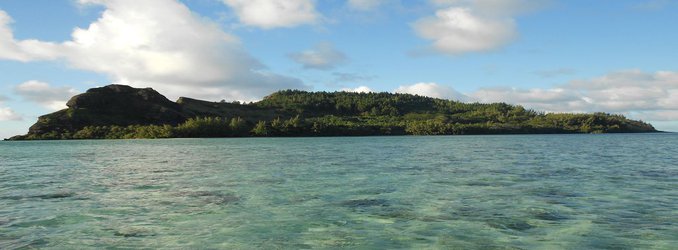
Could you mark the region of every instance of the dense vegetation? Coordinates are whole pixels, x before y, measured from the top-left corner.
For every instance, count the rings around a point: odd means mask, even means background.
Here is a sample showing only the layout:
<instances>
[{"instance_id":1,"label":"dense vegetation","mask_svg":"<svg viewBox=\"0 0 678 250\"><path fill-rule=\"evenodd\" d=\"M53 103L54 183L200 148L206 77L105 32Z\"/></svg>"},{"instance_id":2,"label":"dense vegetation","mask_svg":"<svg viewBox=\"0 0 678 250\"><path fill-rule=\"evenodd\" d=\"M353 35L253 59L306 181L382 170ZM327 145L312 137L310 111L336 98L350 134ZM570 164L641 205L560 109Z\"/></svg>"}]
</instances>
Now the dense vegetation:
<instances>
[{"instance_id":1,"label":"dense vegetation","mask_svg":"<svg viewBox=\"0 0 678 250\"><path fill-rule=\"evenodd\" d=\"M627 119L623 116L603 113L585 114L547 114L504 103L483 104L479 103L465 103L406 94L332 92L312 92L285 90L273 94L258 102L248 104L207 102L189 99L180 99L176 113L188 118L175 122L165 122L138 124L122 120L116 122L96 123L61 116L55 117L45 116L34 126L41 127L36 132L13 139L121 139L146 138L227 137L266 136L411 135L513 134L538 133L598 133L655 132L651 124ZM93 107L70 107L67 113L73 116L80 109L88 111L87 116L92 122ZM78 120L78 124L61 124L65 121ZM114 113L115 118L124 115ZM44 129L49 123L52 129ZM106 118L110 120L111 114L106 114ZM57 127L54 121L60 121Z\"/></svg>"}]
</instances>

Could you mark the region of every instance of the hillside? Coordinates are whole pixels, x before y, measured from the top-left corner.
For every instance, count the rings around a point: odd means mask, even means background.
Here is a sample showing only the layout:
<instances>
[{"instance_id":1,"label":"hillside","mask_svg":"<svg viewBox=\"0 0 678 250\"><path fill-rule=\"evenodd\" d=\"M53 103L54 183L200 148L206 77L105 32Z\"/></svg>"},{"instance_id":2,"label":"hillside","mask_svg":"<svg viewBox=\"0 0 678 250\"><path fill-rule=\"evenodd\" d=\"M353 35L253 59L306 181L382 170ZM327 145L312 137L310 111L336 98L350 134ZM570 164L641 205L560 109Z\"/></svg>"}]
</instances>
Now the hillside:
<instances>
[{"instance_id":1,"label":"hillside","mask_svg":"<svg viewBox=\"0 0 678 250\"><path fill-rule=\"evenodd\" d=\"M151 88L140 89L122 85L110 85L104 87L91 89L70 99L66 109L42 116L31 126L27 135L15 136L11 140L54 139L106 139L139 138L208 137L279 136L343 136L366 135L440 135L558 133L611 133L656 132L653 126L645 122L631 120L619 115L602 113L586 114L547 114L504 103L483 104L479 103L466 103L407 94L331 92L311 92L292 90L279 91L268 96L259 102L247 104L204 101L182 97L176 102L172 102Z\"/></svg>"}]
</instances>

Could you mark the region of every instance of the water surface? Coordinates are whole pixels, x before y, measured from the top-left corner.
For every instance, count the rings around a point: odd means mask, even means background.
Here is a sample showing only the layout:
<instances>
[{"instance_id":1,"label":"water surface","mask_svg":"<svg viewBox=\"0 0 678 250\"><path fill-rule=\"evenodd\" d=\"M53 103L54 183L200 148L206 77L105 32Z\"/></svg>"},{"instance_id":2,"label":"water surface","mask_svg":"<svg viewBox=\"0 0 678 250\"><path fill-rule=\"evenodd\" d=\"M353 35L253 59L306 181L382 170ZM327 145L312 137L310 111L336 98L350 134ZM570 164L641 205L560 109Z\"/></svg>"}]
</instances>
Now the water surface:
<instances>
[{"instance_id":1,"label":"water surface","mask_svg":"<svg viewBox=\"0 0 678 250\"><path fill-rule=\"evenodd\" d=\"M489 136L285 138L195 139L100 141L0 142L0 248L226 248L230 249L273 248L395 248L528 249L532 248L599 249L672 249L678 245L678 136L674 134L619 134L615 135L523 135Z\"/></svg>"}]
</instances>

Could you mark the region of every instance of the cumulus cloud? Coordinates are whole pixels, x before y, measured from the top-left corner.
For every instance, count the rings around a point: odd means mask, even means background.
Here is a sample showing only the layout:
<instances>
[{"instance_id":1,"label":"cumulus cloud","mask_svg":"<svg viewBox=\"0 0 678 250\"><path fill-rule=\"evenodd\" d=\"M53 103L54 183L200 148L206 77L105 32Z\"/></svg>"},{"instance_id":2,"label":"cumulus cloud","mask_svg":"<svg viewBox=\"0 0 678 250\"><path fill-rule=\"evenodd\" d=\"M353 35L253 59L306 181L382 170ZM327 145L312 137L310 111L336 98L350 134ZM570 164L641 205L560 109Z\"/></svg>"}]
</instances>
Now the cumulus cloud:
<instances>
[{"instance_id":1,"label":"cumulus cloud","mask_svg":"<svg viewBox=\"0 0 678 250\"><path fill-rule=\"evenodd\" d=\"M241 23L247 25L265 29L294 27L299 25L315 23L320 17L315 8L314 0L223 0L223 2L234 10Z\"/></svg>"},{"instance_id":2,"label":"cumulus cloud","mask_svg":"<svg viewBox=\"0 0 678 250\"><path fill-rule=\"evenodd\" d=\"M350 92L363 93L367 93L374 92L372 89L366 86L358 86L360 87L352 88L345 88L341 89L341 91Z\"/></svg>"},{"instance_id":3,"label":"cumulus cloud","mask_svg":"<svg viewBox=\"0 0 678 250\"><path fill-rule=\"evenodd\" d=\"M488 16L504 16L508 17L522 14L543 8L549 4L552 0L431 0L432 3L440 7L461 6L466 6L474 9L480 14Z\"/></svg>"},{"instance_id":4,"label":"cumulus cloud","mask_svg":"<svg viewBox=\"0 0 678 250\"><path fill-rule=\"evenodd\" d=\"M648 121L673 121L678 120L678 72L670 71L660 71L652 73L635 70L626 70L610 73L606 75L589 79L577 80L549 88L534 88L528 89L501 87L482 88L471 93L463 94L456 91L452 88L435 83L420 83L398 87L394 92L415 94L438 98L487 103L502 102L521 105L525 107L541 111L552 112L598 112L621 113L635 119L640 119Z\"/></svg>"},{"instance_id":5,"label":"cumulus cloud","mask_svg":"<svg viewBox=\"0 0 678 250\"><path fill-rule=\"evenodd\" d=\"M100 18L85 28L76 28L72 34L72 40L57 44L33 41L34 48L29 51L18 50L19 55L7 56L5 52L28 41L17 41L9 34L0 35L0 57L15 60L33 60L62 59L75 68L106 74L112 78L116 83L127 84L139 87L153 87L172 98L185 95L209 99L253 100L281 88L303 89L307 87L300 80L268 72L263 65L244 51L237 38L222 31L216 23L208 21L192 12L184 5L175 0L152 0L138 1L116 0L78 0L82 4L94 4L103 5L105 9ZM8 29L6 22L1 31L5 33Z\"/></svg>"},{"instance_id":6,"label":"cumulus cloud","mask_svg":"<svg viewBox=\"0 0 678 250\"><path fill-rule=\"evenodd\" d=\"M16 113L10 108L0 106L0 121L17 121L22 120L22 117Z\"/></svg>"},{"instance_id":7,"label":"cumulus cloud","mask_svg":"<svg viewBox=\"0 0 678 250\"><path fill-rule=\"evenodd\" d=\"M431 82L428 83L424 82L409 85L405 85L401 86L394 90L395 93L404 93L432 97L436 98L449 99L463 101L467 101L467 96L458 92L450 87Z\"/></svg>"},{"instance_id":8,"label":"cumulus cloud","mask_svg":"<svg viewBox=\"0 0 678 250\"><path fill-rule=\"evenodd\" d=\"M371 10L375 8L380 6L383 2L383 0L348 0L348 3L349 7L356 10L365 11Z\"/></svg>"},{"instance_id":9,"label":"cumulus cloud","mask_svg":"<svg viewBox=\"0 0 678 250\"><path fill-rule=\"evenodd\" d=\"M291 58L296 62L300 64L305 68L310 69L314 69L327 70L332 69L343 63L347 61L346 55L340 51L334 48L332 44L327 42L323 42L316 45L314 48L300 52L296 53L290 54L290 58Z\"/></svg>"},{"instance_id":10,"label":"cumulus cloud","mask_svg":"<svg viewBox=\"0 0 678 250\"><path fill-rule=\"evenodd\" d=\"M476 91L470 94L470 98L475 101L485 103L504 102L514 104L519 104L536 110L554 112L582 112L587 109L589 104L578 93L561 88L545 89L523 89L495 87L497 88L484 88Z\"/></svg>"},{"instance_id":11,"label":"cumulus cloud","mask_svg":"<svg viewBox=\"0 0 678 250\"><path fill-rule=\"evenodd\" d=\"M573 81L564 87L571 89L578 90L582 95L591 100L594 106L607 111L652 110L678 110L678 73L669 71L660 71L653 73L648 73L638 70L629 70L612 73L604 76L587 80Z\"/></svg>"},{"instance_id":12,"label":"cumulus cloud","mask_svg":"<svg viewBox=\"0 0 678 250\"><path fill-rule=\"evenodd\" d=\"M79 93L77 90L69 87L54 87L44 82L33 80L19 84L14 89L16 94L29 101L37 103L46 108L53 110L60 110L66 108L66 102L73 96Z\"/></svg>"},{"instance_id":13,"label":"cumulus cloud","mask_svg":"<svg viewBox=\"0 0 678 250\"><path fill-rule=\"evenodd\" d=\"M488 88L477 91L470 95L473 99L483 102L505 102L523 105L530 108L552 112L603 112L622 113L638 119L653 120L673 120L678 112L678 72L664 71L649 73L638 70L627 70L611 73L603 76L590 79L573 81L563 85L552 88L518 89L512 88Z\"/></svg>"},{"instance_id":14,"label":"cumulus cloud","mask_svg":"<svg viewBox=\"0 0 678 250\"><path fill-rule=\"evenodd\" d=\"M514 16L533 9L543 5L547 1L537 0L530 1L524 0L431 0L434 4L440 7L433 16L423 18L415 22L412 26L418 35L433 42L432 46L434 50L447 54L456 55L473 52L481 52L490 51L501 47L510 42L517 36L516 25Z\"/></svg>"},{"instance_id":15,"label":"cumulus cloud","mask_svg":"<svg viewBox=\"0 0 678 250\"><path fill-rule=\"evenodd\" d=\"M8 98L0 95L0 121L13 121L22 120L22 117L16 113L10 108L6 107L3 107L4 102L8 100Z\"/></svg>"},{"instance_id":16,"label":"cumulus cloud","mask_svg":"<svg viewBox=\"0 0 678 250\"><path fill-rule=\"evenodd\" d=\"M15 60L23 62L34 60L46 60L55 59L58 54L56 49L57 45L53 43L37 41L38 40L29 40L15 41L10 25L13 21L11 17L4 11L0 9L0 59Z\"/></svg>"}]
</instances>

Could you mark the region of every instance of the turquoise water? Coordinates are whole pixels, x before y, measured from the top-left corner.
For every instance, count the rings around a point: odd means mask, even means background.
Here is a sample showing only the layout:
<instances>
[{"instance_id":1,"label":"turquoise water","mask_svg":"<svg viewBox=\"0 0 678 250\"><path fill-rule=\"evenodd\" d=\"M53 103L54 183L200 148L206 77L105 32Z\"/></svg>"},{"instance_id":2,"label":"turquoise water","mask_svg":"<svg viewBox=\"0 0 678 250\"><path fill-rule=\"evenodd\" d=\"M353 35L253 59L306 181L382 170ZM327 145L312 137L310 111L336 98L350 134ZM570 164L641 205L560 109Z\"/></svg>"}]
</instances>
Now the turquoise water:
<instances>
[{"instance_id":1,"label":"turquoise water","mask_svg":"<svg viewBox=\"0 0 678 250\"><path fill-rule=\"evenodd\" d=\"M678 249L678 134L630 134L626 135L525 135L489 136L195 139L100 141L0 142L0 248L151 248L294 249L315 248L518 249Z\"/></svg>"}]
</instances>

